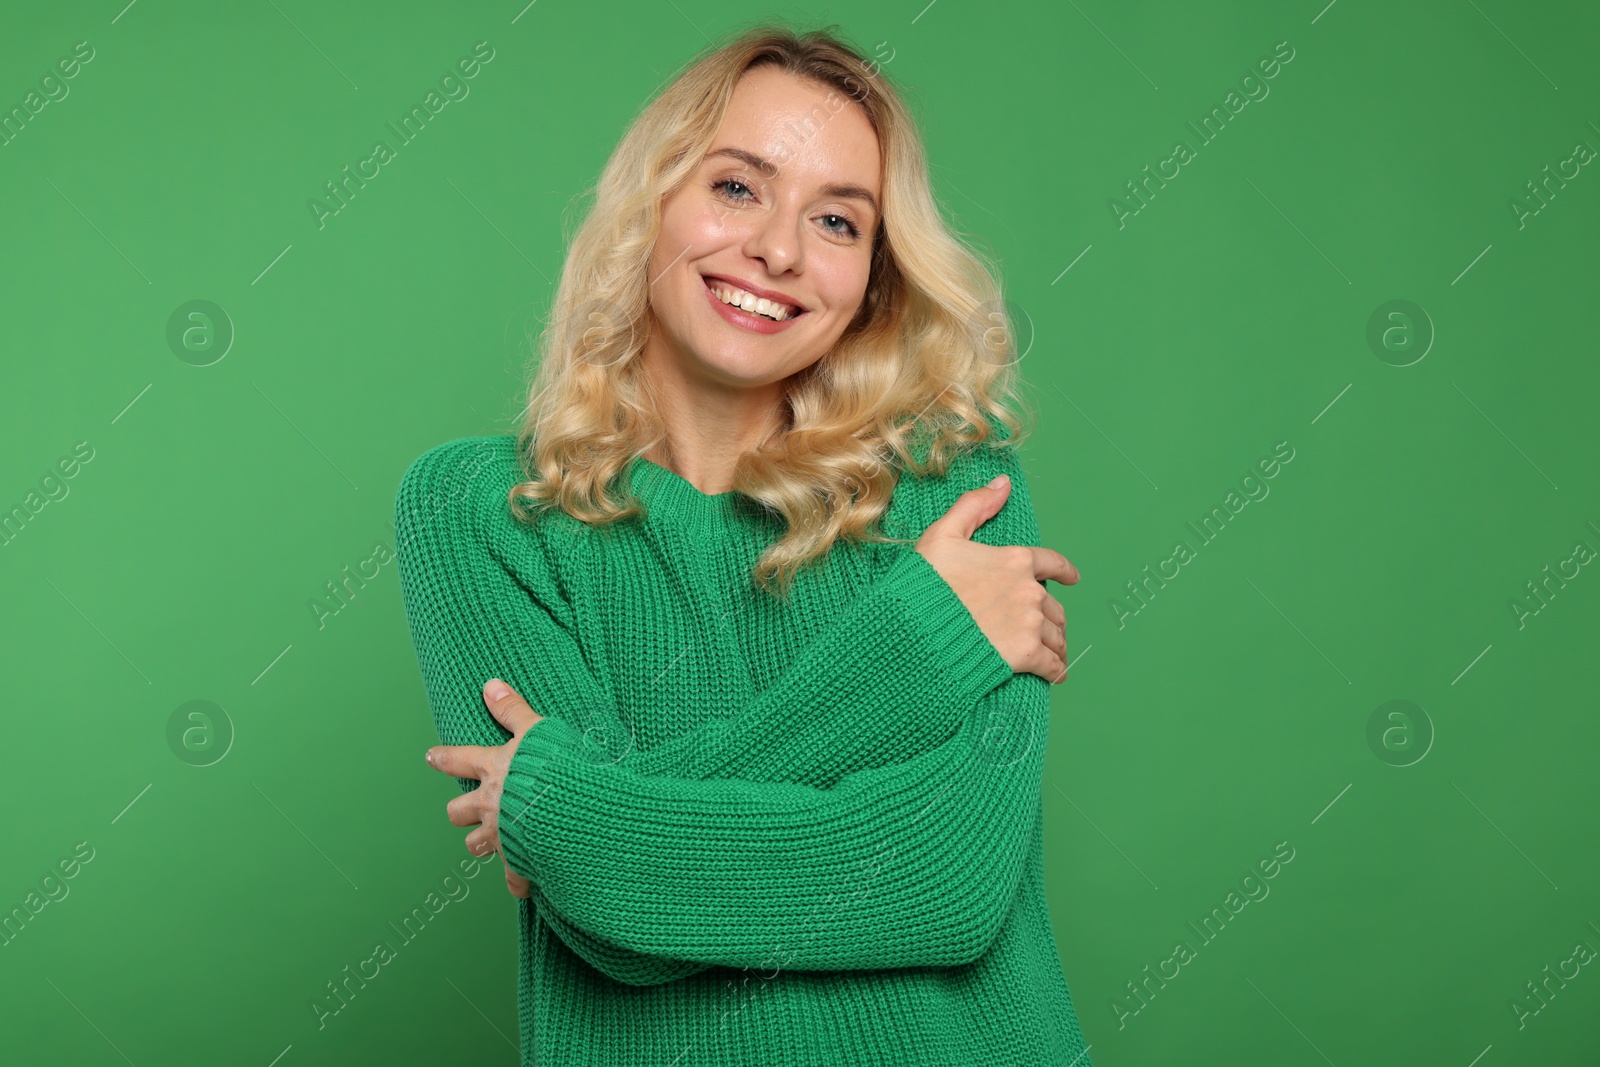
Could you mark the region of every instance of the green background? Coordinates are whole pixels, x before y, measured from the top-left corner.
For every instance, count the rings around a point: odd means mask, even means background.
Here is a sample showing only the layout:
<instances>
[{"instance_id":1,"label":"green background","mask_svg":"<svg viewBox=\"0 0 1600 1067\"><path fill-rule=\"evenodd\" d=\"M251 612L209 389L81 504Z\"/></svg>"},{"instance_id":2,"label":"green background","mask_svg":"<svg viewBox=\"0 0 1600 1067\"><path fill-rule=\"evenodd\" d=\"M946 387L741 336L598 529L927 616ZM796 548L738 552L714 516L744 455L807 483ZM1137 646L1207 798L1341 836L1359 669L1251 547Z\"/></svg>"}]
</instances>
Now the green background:
<instances>
[{"instance_id":1,"label":"green background","mask_svg":"<svg viewBox=\"0 0 1600 1067\"><path fill-rule=\"evenodd\" d=\"M1071 679L1057 690L1045 790L1049 897L1065 971L1097 1064L1595 1064L1600 1051L1600 968L1590 964L1541 1006L1525 986L1600 937L1595 768L1599 577L1572 557L1600 549L1595 417L1597 167L1562 161L1600 147L1592 4L1116 4L910 1L777 10L803 28L835 21L906 90L922 121L940 198L954 224L1002 262L1041 424L1024 457L1046 543L1079 565L1081 584L1051 588L1068 608ZM0 109L17 107L79 40L95 55L0 153L6 209L0 275L4 385L0 510L22 506L80 441L94 454L0 551L6 726L2 908L17 907L81 840L95 855L0 952L7 1059L82 1064L515 1063L515 905L491 867L322 1031L308 1006L467 855L443 808L456 787L422 763L434 735L391 563L321 625L311 602L391 540L392 493L408 462L434 443L510 429L574 209L637 108L708 38L764 12L709 3L207 4L114 1L9 7L0 34ZM321 229L307 205L482 40L495 52L470 85ZM223 359L198 367L168 346L168 320L192 299L218 304L237 334ZM192 699L220 706L234 734L221 759L197 768L168 746L168 720ZM1295 856L1210 944L1191 930L1281 841ZM1294 456L1209 544L1191 530L1281 441ZM1295 55L1209 144L1191 129L1285 40ZM1111 203L1183 139L1194 158L1121 224ZM1193 557L1139 609L1126 588L1182 541ZM1144 1003L1127 989L1183 939L1197 954ZM1395 699L1422 709L1374 744L1368 726ZM1418 308L1373 347L1368 324L1395 299ZM1526 187L1548 167L1579 173L1541 204ZM1525 586L1564 566L1572 578L1538 603Z\"/></svg>"}]
</instances>

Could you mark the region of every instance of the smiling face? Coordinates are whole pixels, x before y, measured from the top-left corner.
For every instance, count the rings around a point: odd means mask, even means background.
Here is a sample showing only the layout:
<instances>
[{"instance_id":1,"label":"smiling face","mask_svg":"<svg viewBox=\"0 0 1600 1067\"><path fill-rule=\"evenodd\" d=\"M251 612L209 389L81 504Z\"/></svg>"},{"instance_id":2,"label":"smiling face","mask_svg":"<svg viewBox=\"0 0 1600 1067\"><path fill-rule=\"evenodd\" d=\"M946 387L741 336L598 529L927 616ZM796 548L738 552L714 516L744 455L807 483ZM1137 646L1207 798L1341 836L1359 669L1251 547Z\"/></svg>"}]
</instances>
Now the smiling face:
<instances>
[{"instance_id":1,"label":"smiling face","mask_svg":"<svg viewBox=\"0 0 1600 1067\"><path fill-rule=\"evenodd\" d=\"M669 387L751 391L769 402L780 384L830 351L858 311L866 290L881 201L881 156L876 134L861 107L830 88L769 67L755 67L742 75L700 168L663 203L661 226L649 266L651 321L644 357L654 374ZM744 311L725 302L738 299Z\"/></svg>"}]
</instances>

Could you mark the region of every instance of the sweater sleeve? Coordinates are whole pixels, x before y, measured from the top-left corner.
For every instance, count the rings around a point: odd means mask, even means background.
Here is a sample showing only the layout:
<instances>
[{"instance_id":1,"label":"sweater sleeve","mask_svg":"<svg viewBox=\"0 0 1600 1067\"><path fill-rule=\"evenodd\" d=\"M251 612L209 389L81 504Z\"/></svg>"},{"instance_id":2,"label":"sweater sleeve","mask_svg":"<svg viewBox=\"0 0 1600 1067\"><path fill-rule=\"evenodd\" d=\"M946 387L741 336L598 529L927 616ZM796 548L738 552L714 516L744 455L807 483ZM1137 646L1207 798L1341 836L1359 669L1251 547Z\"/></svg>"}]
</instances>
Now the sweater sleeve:
<instances>
[{"instance_id":1,"label":"sweater sleeve","mask_svg":"<svg viewBox=\"0 0 1600 1067\"><path fill-rule=\"evenodd\" d=\"M538 884L543 897L573 923L613 945L649 954L724 966L829 970L962 965L976 960L988 949L1006 919L1024 868L1039 796L1048 722L1049 683L1032 674L1018 674L971 706L948 741L906 761L850 774L828 790L789 782L683 779L635 774L626 764L598 764L582 758L576 731L563 720L545 719L527 731L513 760L501 805L500 837L509 864Z\"/></svg>"},{"instance_id":2,"label":"sweater sleeve","mask_svg":"<svg viewBox=\"0 0 1600 1067\"><path fill-rule=\"evenodd\" d=\"M918 552L908 550L849 611L802 653L770 699L753 701L734 716L715 718L633 757L628 764L639 773L686 778L734 778L832 786L846 769L880 766L907 759L948 738L976 698L1008 680L1012 673L950 587ZM965 452L952 460L946 475L911 487L917 506L905 520L919 534L963 493L985 485L998 474L1008 475L1013 487L1004 507L974 533L972 541L992 545L1039 545L1040 535L1024 472L1014 446ZM894 636L886 646L862 644L863 636L878 639L886 632ZM864 619L889 604L887 624ZM838 688L840 667L860 689ZM801 701L791 699L797 688L807 696Z\"/></svg>"},{"instance_id":3,"label":"sweater sleeve","mask_svg":"<svg viewBox=\"0 0 1600 1067\"><path fill-rule=\"evenodd\" d=\"M919 554L907 552L899 580L931 576L938 586L915 597L869 593L853 603L843 626L808 649L794 670L817 675L834 656L866 668L871 684L833 691L803 712L758 700L735 720L710 722L681 754L677 773L642 773L645 761L599 762L585 758L575 732L561 721L540 722L522 739L501 803L501 839L509 863L538 884L545 910L610 945L679 960L725 965L819 970L952 965L970 962L985 952L1003 924L1023 868L1041 783L1051 686L1033 674L1010 674L974 697L936 653L960 654L951 633L906 645L904 638L928 623L929 605L955 595ZM1013 478L1012 498L976 539L1003 544L1039 544L1037 525L1014 449L980 450L952 465L952 476L929 493L924 526L960 494L1002 470ZM852 747L854 730L876 737L867 769L839 778L828 748ZM868 633L902 635L887 647L860 639ZM899 723L901 744L879 747ZM895 589L894 570L881 585Z\"/></svg>"},{"instance_id":4,"label":"sweater sleeve","mask_svg":"<svg viewBox=\"0 0 1600 1067\"><path fill-rule=\"evenodd\" d=\"M568 727L574 755L593 766L610 760L590 736L619 732L615 703L581 657L570 610L547 565L527 558L539 540L504 510L504 490L509 487L503 448L486 439L465 439L431 450L406 470L396 499L396 534L406 612L439 735L445 744L501 744L507 736L482 706L480 684L490 676L504 677L547 718ZM836 776L842 747L862 757L858 762L891 762L948 736L956 721L951 704L930 698L956 690L968 704L1012 673L946 584L918 554L908 551L841 619L814 641L788 673L748 707L628 760L632 773L752 774L820 781ZM562 939L594 966L617 979L638 984L669 980L710 966L628 949L576 924L541 893L540 909ZM898 682L876 716L845 723L836 698L864 684L881 687L885 666L900 660L923 685ZM1006 544L1023 540L999 521L1009 511L1032 523L1025 498L978 532ZM952 496L983 481L952 486ZM863 658L857 654L864 644L879 654ZM461 789L475 788L474 780L460 779Z\"/></svg>"}]
</instances>

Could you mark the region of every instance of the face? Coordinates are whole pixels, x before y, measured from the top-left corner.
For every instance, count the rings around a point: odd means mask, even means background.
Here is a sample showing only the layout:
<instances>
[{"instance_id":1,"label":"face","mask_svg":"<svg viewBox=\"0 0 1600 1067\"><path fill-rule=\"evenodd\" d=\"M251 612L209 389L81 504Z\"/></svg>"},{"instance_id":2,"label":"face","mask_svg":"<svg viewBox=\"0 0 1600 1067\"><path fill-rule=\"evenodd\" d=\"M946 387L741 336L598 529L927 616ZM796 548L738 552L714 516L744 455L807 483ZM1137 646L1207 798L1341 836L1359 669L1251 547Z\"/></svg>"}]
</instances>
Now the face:
<instances>
[{"instance_id":1,"label":"face","mask_svg":"<svg viewBox=\"0 0 1600 1067\"><path fill-rule=\"evenodd\" d=\"M882 195L880 147L865 113L844 93L767 67L757 67L742 75L701 166L688 182L664 201L661 227L649 267L651 322L645 357L657 370L686 383L748 389L776 384L825 356L850 323L864 299ZM741 301L737 309L723 299Z\"/></svg>"}]
</instances>

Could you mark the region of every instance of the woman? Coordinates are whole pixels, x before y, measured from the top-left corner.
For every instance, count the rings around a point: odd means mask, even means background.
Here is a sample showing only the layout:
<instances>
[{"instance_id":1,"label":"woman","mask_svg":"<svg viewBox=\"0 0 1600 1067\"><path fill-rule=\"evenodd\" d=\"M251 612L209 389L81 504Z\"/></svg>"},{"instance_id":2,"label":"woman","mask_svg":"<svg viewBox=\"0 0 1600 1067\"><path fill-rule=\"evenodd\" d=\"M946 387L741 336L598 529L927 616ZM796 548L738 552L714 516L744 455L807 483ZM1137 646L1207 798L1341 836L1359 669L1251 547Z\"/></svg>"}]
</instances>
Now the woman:
<instances>
[{"instance_id":1,"label":"woman","mask_svg":"<svg viewBox=\"0 0 1600 1067\"><path fill-rule=\"evenodd\" d=\"M1065 616L1043 581L1077 582L1076 569L1039 539L1018 456L1011 355L994 274L946 231L931 196L921 146L906 107L873 67L832 35L759 28L698 59L642 111L611 158L563 269L521 433L456 440L427 451L404 474L396 506L405 605L440 739L427 761L463 787L446 811L475 855L500 849L521 916L519 1011L524 1064L1090 1064L1054 942L1043 889L1041 781L1051 683L1066 678Z\"/></svg>"}]
</instances>

